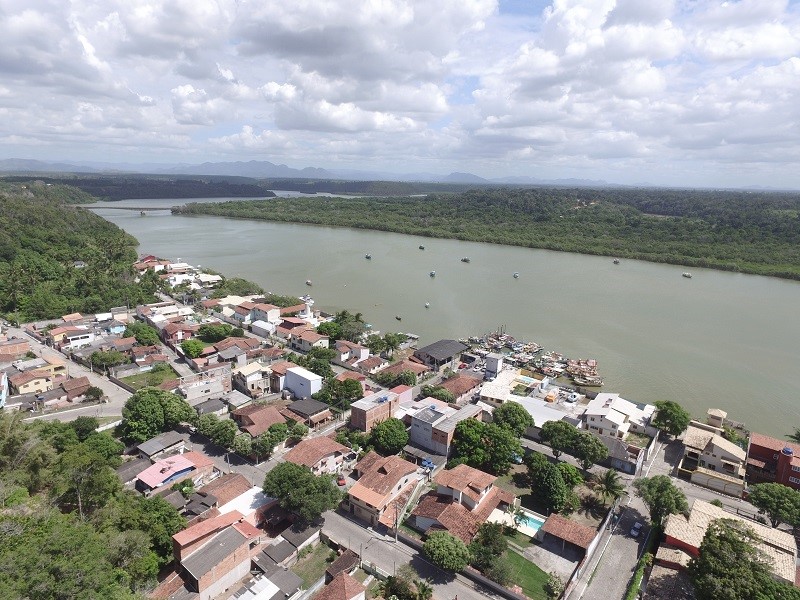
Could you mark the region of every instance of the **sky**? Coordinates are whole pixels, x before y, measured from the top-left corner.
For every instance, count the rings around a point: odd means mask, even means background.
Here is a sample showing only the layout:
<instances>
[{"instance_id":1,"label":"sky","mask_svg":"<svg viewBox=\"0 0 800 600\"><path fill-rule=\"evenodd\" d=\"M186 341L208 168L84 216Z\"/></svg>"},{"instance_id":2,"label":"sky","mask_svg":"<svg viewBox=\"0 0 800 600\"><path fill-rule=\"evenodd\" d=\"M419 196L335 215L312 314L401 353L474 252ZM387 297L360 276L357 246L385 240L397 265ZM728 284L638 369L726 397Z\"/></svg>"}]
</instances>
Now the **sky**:
<instances>
[{"instance_id":1,"label":"sky","mask_svg":"<svg viewBox=\"0 0 800 600\"><path fill-rule=\"evenodd\" d=\"M0 0L0 158L138 163L201 163L207 161L265 160L295 167L431 173L469 172L487 178L513 176L598 179L627 184L800 187L800 1L778 0L383 0Z\"/></svg>"}]
</instances>

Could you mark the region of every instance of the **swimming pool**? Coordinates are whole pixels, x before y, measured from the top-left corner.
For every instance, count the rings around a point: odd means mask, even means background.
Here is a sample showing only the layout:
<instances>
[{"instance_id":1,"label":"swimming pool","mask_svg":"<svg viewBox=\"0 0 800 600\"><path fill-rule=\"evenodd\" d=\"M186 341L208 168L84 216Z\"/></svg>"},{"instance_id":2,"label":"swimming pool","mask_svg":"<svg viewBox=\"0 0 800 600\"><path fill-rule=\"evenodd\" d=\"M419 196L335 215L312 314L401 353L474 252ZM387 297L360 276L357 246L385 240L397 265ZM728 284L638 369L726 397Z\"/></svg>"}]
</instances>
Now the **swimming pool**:
<instances>
[{"instance_id":1,"label":"swimming pool","mask_svg":"<svg viewBox=\"0 0 800 600\"><path fill-rule=\"evenodd\" d=\"M544 520L527 511L523 510L523 514L520 520L520 524L531 530L535 534L544 523Z\"/></svg>"},{"instance_id":2,"label":"swimming pool","mask_svg":"<svg viewBox=\"0 0 800 600\"><path fill-rule=\"evenodd\" d=\"M536 382L537 382L537 380L531 377L520 375L516 377L516 381L517 381L524 384L528 386Z\"/></svg>"}]
</instances>

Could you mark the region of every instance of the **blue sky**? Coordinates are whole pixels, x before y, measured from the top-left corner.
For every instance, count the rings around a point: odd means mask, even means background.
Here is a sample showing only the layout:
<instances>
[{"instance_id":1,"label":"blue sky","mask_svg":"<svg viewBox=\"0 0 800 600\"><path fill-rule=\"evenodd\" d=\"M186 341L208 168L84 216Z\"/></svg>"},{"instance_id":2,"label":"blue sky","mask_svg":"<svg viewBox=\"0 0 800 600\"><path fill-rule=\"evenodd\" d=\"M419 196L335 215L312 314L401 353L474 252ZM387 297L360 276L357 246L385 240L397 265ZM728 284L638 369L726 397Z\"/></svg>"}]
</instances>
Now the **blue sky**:
<instances>
[{"instance_id":1,"label":"blue sky","mask_svg":"<svg viewBox=\"0 0 800 600\"><path fill-rule=\"evenodd\" d=\"M0 157L119 162L183 162L267 160L293 166L432 173L469 172L486 177L521 175L543 178L591 178L616 182L676 185L800 187L800 9L797 1L623 0L354 0L350 2L261 0L88 1L0 0L0 112L5 126L0 134Z\"/></svg>"}]
</instances>

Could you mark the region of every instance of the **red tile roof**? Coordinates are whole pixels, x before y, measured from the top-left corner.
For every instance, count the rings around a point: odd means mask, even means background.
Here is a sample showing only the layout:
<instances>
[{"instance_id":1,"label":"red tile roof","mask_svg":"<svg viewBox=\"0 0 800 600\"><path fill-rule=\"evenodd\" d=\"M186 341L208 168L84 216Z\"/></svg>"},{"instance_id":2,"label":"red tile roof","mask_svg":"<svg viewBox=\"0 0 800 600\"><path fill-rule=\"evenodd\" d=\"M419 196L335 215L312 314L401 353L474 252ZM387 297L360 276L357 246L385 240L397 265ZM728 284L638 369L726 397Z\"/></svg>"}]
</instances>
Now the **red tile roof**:
<instances>
[{"instance_id":1,"label":"red tile roof","mask_svg":"<svg viewBox=\"0 0 800 600\"><path fill-rule=\"evenodd\" d=\"M366 377L362 374L351 371L345 371L335 377L339 381L345 381L351 379L361 382L365 381Z\"/></svg>"},{"instance_id":2,"label":"red tile roof","mask_svg":"<svg viewBox=\"0 0 800 600\"><path fill-rule=\"evenodd\" d=\"M388 361L380 357L376 356L371 356L364 360L359 363L358 367L365 370L370 371L384 364L387 364Z\"/></svg>"},{"instance_id":3,"label":"red tile roof","mask_svg":"<svg viewBox=\"0 0 800 600\"><path fill-rule=\"evenodd\" d=\"M197 540L202 538L213 532L221 530L228 526L241 520L245 517L238 511L234 511L204 520L181 531L171 537L181 546L185 546L190 544Z\"/></svg>"},{"instance_id":4,"label":"red tile roof","mask_svg":"<svg viewBox=\"0 0 800 600\"><path fill-rule=\"evenodd\" d=\"M391 491L405 476L415 473L417 469L416 465L397 456L382 457L372 450L355 466L361 474L358 481L359 484L379 494L384 495Z\"/></svg>"},{"instance_id":5,"label":"red tile roof","mask_svg":"<svg viewBox=\"0 0 800 600\"><path fill-rule=\"evenodd\" d=\"M406 360L403 360L392 365L383 370L384 372L398 375L404 371L408 370L418 375L430 371L430 370L427 366Z\"/></svg>"},{"instance_id":6,"label":"red tile roof","mask_svg":"<svg viewBox=\"0 0 800 600\"><path fill-rule=\"evenodd\" d=\"M755 445L772 450L776 453L780 453L786 447L791 448L796 456L800 455L800 444L798 444L754 432L750 434L750 445Z\"/></svg>"},{"instance_id":7,"label":"red tile roof","mask_svg":"<svg viewBox=\"0 0 800 600\"><path fill-rule=\"evenodd\" d=\"M286 420L278 409L273 406L251 405L234 411L233 415L241 420L242 424L240 428L248 433L253 437L257 437L267 431L271 425L279 423L285 423Z\"/></svg>"},{"instance_id":8,"label":"red tile roof","mask_svg":"<svg viewBox=\"0 0 800 600\"><path fill-rule=\"evenodd\" d=\"M200 489L204 492L211 494L217 498L219 506L223 506L235 498L246 492L252 488L248 480L242 475L238 473L228 473L217 478Z\"/></svg>"},{"instance_id":9,"label":"red tile roof","mask_svg":"<svg viewBox=\"0 0 800 600\"><path fill-rule=\"evenodd\" d=\"M451 469L442 471L435 479L437 484L453 489L462 493L474 501L478 500L485 489L490 486L496 481L497 477L474 468L465 464L461 464Z\"/></svg>"},{"instance_id":10,"label":"red tile roof","mask_svg":"<svg viewBox=\"0 0 800 600\"><path fill-rule=\"evenodd\" d=\"M439 386L449 391L457 398L479 386L483 380L463 374L459 374L440 383Z\"/></svg>"},{"instance_id":11,"label":"red tile roof","mask_svg":"<svg viewBox=\"0 0 800 600\"><path fill-rule=\"evenodd\" d=\"M286 461L311 468L324 458L338 452L341 454L345 454L351 450L327 436L307 439L301 441L283 457Z\"/></svg>"},{"instance_id":12,"label":"red tile roof","mask_svg":"<svg viewBox=\"0 0 800 600\"><path fill-rule=\"evenodd\" d=\"M566 541L584 549L588 548L597 533L595 529L580 524L566 518L558 514L551 514L547 519L542 527L543 531L558 538Z\"/></svg>"},{"instance_id":13,"label":"red tile roof","mask_svg":"<svg viewBox=\"0 0 800 600\"><path fill-rule=\"evenodd\" d=\"M434 519L440 524L442 529L459 538L467 544L471 542L483 521L478 520L477 516L461 504L452 502L447 497L428 494L422 498L419 504L412 514L418 516Z\"/></svg>"},{"instance_id":14,"label":"red tile roof","mask_svg":"<svg viewBox=\"0 0 800 600\"><path fill-rule=\"evenodd\" d=\"M270 366L272 373L282 376L286 375L286 372L291 368L299 366L290 361L280 361L282 362L275 363Z\"/></svg>"},{"instance_id":15,"label":"red tile roof","mask_svg":"<svg viewBox=\"0 0 800 600\"><path fill-rule=\"evenodd\" d=\"M312 600L350 600L358 596L366 591L365 587L355 579L343 571L335 577L331 582L323 587L317 594L312 597Z\"/></svg>"},{"instance_id":16,"label":"red tile roof","mask_svg":"<svg viewBox=\"0 0 800 600\"><path fill-rule=\"evenodd\" d=\"M61 387L67 392L73 391L84 387L88 389L91 385L89 380L87 376L83 376L81 377L67 380L61 384Z\"/></svg>"}]
</instances>

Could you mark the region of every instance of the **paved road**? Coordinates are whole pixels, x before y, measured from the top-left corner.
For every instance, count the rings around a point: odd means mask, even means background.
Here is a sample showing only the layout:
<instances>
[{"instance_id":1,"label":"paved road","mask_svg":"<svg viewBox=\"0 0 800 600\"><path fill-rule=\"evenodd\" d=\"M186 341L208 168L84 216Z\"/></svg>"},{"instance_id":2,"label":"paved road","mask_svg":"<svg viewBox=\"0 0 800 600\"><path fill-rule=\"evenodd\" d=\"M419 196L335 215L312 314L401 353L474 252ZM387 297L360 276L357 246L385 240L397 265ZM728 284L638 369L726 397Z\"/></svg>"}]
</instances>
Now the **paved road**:
<instances>
[{"instance_id":1,"label":"paved road","mask_svg":"<svg viewBox=\"0 0 800 600\"><path fill-rule=\"evenodd\" d=\"M336 512L330 511L324 514L325 520L323 532L337 543L343 545L360 554L363 560L374 564L387 573L394 574L401 565L410 564L422 578L431 580L434 588L434 598L438 600L451 600L457 597L461 600L484 600L491 595L477 590L472 582L460 575L454 577L438 569L416 553L414 549L400 542L395 542L393 537L382 535Z\"/></svg>"}]
</instances>

